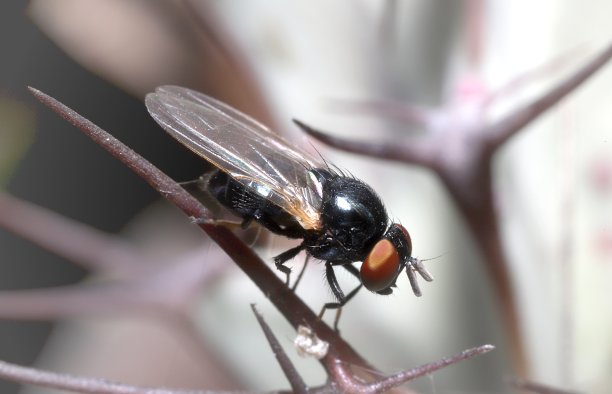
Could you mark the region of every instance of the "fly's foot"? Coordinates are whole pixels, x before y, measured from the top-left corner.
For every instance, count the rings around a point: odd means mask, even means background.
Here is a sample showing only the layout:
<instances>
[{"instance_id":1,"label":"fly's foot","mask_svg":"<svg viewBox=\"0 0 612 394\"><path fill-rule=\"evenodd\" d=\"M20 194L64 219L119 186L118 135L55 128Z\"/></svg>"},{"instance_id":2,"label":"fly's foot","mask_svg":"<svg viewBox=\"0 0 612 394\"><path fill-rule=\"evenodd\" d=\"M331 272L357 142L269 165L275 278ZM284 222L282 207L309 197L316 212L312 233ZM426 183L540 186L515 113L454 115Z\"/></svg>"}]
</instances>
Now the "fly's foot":
<instances>
[{"instance_id":1,"label":"fly's foot","mask_svg":"<svg viewBox=\"0 0 612 394\"><path fill-rule=\"evenodd\" d=\"M274 258L276 269L280 271L286 275L286 279L285 284L289 287L290 280L291 268L284 265L284 262L280 261L278 257Z\"/></svg>"}]
</instances>

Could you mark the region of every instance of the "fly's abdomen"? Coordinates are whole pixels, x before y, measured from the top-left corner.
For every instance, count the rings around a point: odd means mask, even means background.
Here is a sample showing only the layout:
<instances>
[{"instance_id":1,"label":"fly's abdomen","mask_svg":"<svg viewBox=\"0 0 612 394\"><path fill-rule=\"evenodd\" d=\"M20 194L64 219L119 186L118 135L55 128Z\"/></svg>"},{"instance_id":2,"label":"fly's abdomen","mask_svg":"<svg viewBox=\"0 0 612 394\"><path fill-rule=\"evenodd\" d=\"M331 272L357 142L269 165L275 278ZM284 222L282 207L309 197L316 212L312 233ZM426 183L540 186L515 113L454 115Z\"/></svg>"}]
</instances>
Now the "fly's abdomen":
<instances>
[{"instance_id":1,"label":"fly's abdomen","mask_svg":"<svg viewBox=\"0 0 612 394\"><path fill-rule=\"evenodd\" d=\"M218 170L210 176L207 187L208 192L224 206L248 223L253 219L271 231L277 234L292 238L303 238L305 231L298 223L295 218L281 208L267 200L265 196L237 181L222 171Z\"/></svg>"}]
</instances>

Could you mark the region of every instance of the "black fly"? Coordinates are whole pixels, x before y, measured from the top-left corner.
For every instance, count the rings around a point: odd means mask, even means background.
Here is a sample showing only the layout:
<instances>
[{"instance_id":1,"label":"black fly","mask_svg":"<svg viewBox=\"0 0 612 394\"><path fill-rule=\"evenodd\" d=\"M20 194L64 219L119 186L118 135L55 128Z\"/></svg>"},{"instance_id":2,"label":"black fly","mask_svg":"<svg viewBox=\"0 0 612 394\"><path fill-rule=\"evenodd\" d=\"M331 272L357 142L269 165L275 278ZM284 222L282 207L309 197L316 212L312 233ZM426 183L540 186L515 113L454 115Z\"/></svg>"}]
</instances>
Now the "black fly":
<instances>
[{"instance_id":1,"label":"black fly","mask_svg":"<svg viewBox=\"0 0 612 394\"><path fill-rule=\"evenodd\" d=\"M213 164L217 168L207 179L206 190L224 206L242 218L245 226L254 220L272 232L290 238L303 239L299 245L280 254L274 260L277 268L289 276L290 269L283 264L304 250L313 257L325 261L326 277L337 302L326 304L324 308L339 308L355 294L359 287L345 296L339 285L334 272L334 266L341 266L356 277L370 291L384 295L391 294L398 276L405 268L415 295L420 296L415 271L428 281L433 279L418 259L411 257L412 245L408 232L402 225L390 222L382 202L373 189L361 181L331 169L327 164L294 146L250 117L213 98L189 89L173 86L164 86L146 96L146 106L153 117L167 132L194 152ZM359 271L351 264L359 261L363 262Z\"/></svg>"}]
</instances>

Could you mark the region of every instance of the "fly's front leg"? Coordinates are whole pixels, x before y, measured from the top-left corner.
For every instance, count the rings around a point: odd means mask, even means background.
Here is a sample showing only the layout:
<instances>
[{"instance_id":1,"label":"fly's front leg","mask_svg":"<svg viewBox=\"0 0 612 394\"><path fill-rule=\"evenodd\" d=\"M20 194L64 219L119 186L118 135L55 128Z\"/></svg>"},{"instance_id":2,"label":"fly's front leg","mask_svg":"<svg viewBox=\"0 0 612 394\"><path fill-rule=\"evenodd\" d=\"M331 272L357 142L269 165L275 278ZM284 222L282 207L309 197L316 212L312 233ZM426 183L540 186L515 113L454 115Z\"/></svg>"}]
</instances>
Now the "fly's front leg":
<instances>
[{"instance_id":1,"label":"fly's front leg","mask_svg":"<svg viewBox=\"0 0 612 394\"><path fill-rule=\"evenodd\" d=\"M325 264L326 272L326 278L333 293L337 300L337 302L325 303L318 317L320 320L327 309L335 309L337 310L334 322L334 330L338 332L338 324L341 313L342 307L355 296L362 286L362 284L359 285L348 294L345 296L339 285L331 262L327 261ZM347 270L358 277L359 277L358 271L349 263L344 265Z\"/></svg>"}]
</instances>

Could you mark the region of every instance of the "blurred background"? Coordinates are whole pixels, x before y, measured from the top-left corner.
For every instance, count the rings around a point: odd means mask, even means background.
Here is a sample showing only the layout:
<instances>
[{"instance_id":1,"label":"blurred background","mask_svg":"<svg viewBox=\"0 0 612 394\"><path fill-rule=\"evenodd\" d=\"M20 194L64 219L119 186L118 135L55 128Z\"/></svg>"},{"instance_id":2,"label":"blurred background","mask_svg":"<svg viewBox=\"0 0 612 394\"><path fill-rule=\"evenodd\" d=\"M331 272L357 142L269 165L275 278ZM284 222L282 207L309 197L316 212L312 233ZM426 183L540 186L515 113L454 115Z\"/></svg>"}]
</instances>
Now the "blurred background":
<instances>
[{"instance_id":1,"label":"blurred background","mask_svg":"<svg viewBox=\"0 0 612 394\"><path fill-rule=\"evenodd\" d=\"M0 359L20 364L148 386L273 390L289 387L248 307L255 302L310 385L322 384L325 376L317 362L298 358L290 345L295 333L244 274L231 265L189 223L136 176L75 129L36 101L25 88L30 85L56 98L104 128L178 181L194 180L207 166L166 135L150 118L142 102L145 94L161 84L179 84L213 95L256 117L299 145L313 149L370 184L382 196L392 217L410 229L416 257L437 258L426 263L436 280L422 285L423 298L414 297L403 275L393 296L383 297L363 291L345 308L340 325L343 337L370 362L388 374L490 342L498 347L493 353L448 368L409 386L423 393L511 392L508 382L514 374L495 297L475 243L446 189L431 170L337 152L305 137L291 122L292 117L340 135L363 140L418 138L436 130L436 122L472 122L478 100L526 74L531 77L506 93L493 119L549 87L609 43L611 2L602 0L586 2L575 0L528 2L402 0L318 1L141 1L50 0L2 2L0 12L0 180L7 193L103 231L120 236L162 266L198 249L203 263L213 257L222 262L222 272L199 291L189 311L198 328L196 350L183 338L183 329L156 315L108 303L105 311L60 318L10 318L0 322ZM611 67L606 67L567 99L509 141L495 157L494 184L503 243L519 305L520 322L533 380L571 390L606 393L612 384L612 223ZM0 229L1 290L64 288L77 283L105 283L99 276L4 229ZM333 296L324 283L322 266L312 263L297 293L316 311ZM401 116L401 103L439 109L430 132L415 126ZM257 246L260 254L268 259L292 244L276 236ZM0 393L46 393L52 391L0 382ZM400 103L392 114L367 103ZM9 304L19 293L0 293L0 305ZM355 284L349 276L341 279L346 289Z\"/></svg>"}]
</instances>

